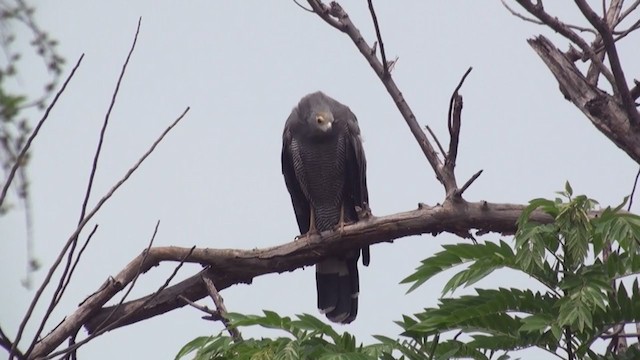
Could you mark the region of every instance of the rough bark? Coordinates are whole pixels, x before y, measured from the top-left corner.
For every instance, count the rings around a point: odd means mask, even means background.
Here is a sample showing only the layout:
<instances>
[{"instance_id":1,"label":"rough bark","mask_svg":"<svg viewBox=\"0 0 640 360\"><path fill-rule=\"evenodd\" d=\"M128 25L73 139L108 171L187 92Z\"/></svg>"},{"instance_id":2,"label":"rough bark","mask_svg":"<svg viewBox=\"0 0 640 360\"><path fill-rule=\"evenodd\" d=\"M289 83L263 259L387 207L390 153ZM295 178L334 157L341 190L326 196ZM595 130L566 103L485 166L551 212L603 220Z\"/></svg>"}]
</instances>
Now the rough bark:
<instances>
[{"instance_id":1,"label":"rough bark","mask_svg":"<svg viewBox=\"0 0 640 360\"><path fill-rule=\"evenodd\" d=\"M218 249L197 248L184 261L212 266L209 271L218 289L221 290L238 283L250 283L254 277L271 273L281 273L314 264L327 256L368 245L390 241L412 235L447 232L463 235L474 229L481 233L492 232L511 234L516 230L516 222L525 205L487 203L483 202L470 203L458 201L432 207L424 205L415 210L382 217L374 217L345 227L343 233L333 232L301 239L271 248L248 250ZM138 272L145 272L163 261L181 261L192 249L175 247L158 247L149 249L148 254L140 254L127 265L119 274L108 280L55 329L38 343L31 354L32 358L48 354L57 347L72 333L82 326L92 333L115 322L112 329L146 319L186 305L177 295L181 295L193 301L199 300L208 294L201 280L201 274L197 274L173 286L166 288L149 301L149 296L124 303L119 308L102 306L134 279ZM534 212L531 219L540 222L549 222L551 218L542 213Z\"/></svg>"},{"instance_id":2,"label":"rough bark","mask_svg":"<svg viewBox=\"0 0 640 360\"><path fill-rule=\"evenodd\" d=\"M579 70L574 63L570 60L544 36L539 36L528 41L556 78L560 86L560 90L566 99L572 102L579 110L583 112L596 128L611 140L617 146L628 154L636 162L640 164L640 128L632 124L623 106L612 96L592 85Z\"/></svg>"}]
</instances>

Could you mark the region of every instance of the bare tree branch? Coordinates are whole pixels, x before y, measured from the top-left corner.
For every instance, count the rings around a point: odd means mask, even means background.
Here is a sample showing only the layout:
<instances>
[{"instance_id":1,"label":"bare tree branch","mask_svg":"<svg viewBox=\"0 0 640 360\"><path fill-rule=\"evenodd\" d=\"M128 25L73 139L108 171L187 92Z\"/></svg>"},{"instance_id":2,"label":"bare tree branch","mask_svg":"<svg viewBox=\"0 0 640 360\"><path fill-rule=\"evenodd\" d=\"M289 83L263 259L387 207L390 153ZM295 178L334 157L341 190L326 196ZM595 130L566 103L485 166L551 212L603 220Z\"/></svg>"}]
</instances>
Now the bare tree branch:
<instances>
[{"instance_id":1,"label":"bare tree branch","mask_svg":"<svg viewBox=\"0 0 640 360\"><path fill-rule=\"evenodd\" d=\"M615 81L614 85L620 97L630 122L635 126L640 126L640 114L636 109L634 100L631 96L627 82L622 68L613 36L610 28L606 21L597 15L586 2L585 0L575 0L575 2L583 14L598 31L601 35L613 74Z\"/></svg>"},{"instance_id":2,"label":"bare tree branch","mask_svg":"<svg viewBox=\"0 0 640 360\"><path fill-rule=\"evenodd\" d=\"M18 350L14 345L15 342L12 342L9 337L5 334L1 328L0 329L0 347L1 347L5 349L11 354L12 350L13 351L15 358L16 356L20 360L25 358L21 351Z\"/></svg>"},{"instance_id":3,"label":"bare tree branch","mask_svg":"<svg viewBox=\"0 0 640 360\"><path fill-rule=\"evenodd\" d=\"M210 320L218 321L222 319L219 312L215 310L210 309L206 306L200 305L190 300L184 296L182 295L178 295L178 298L182 300L188 304L188 305L205 313L209 315L203 316L203 319Z\"/></svg>"},{"instance_id":4,"label":"bare tree branch","mask_svg":"<svg viewBox=\"0 0 640 360\"><path fill-rule=\"evenodd\" d=\"M242 337L238 329L232 326L231 325L227 317L227 310L224 304L224 300L219 293L209 273L205 272L202 275L202 279L208 292L214 303L221 318L221 321L235 342L242 342Z\"/></svg>"},{"instance_id":5,"label":"bare tree branch","mask_svg":"<svg viewBox=\"0 0 640 360\"><path fill-rule=\"evenodd\" d=\"M611 85L615 88L615 79L612 73L604 65L593 50L582 38L556 17L552 16L545 11L540 1L534 4L529 0L515 0L526 10L539 19L548 26L577 45L587 57L593 61Z\"/></svg>"},{"instance_id":6,"label":"bare tree branch","mask_svg":"<svg viewBox=\"0 0 640 360\"><path fill-rule=\"evenodd\" d=\"M65 354L76 350L92 340L96 337L101 335L118 325L118 320L97 331L81 341L65 349L51 353L44 357L43 360L53 359L57 356ZM170 283L184 264L186 259L191 256L192 253L196 246L194 246L180 259L178 264L170 275L165 281L150 297L147 301L152 301L160 292L167 288ZM35 353L32 358L40 359L42 356ZM140 307L142 307L146 304L141 304ZM125 320L127 318L124 318L119 321ZM48 351L54 350L52 349Z\"/></svg>"},{"instance_id":7,"label":"bare tree branch","mask_svg":"<svg viewBox=\"0 0 640 360\"><path fill-rule=\"evenodd\" d=\"M498 204L485 202L471 203L456 202L432 207L423 204L417 210L381 217L375 217L344 227L343 236L338 232L327 232L271 248L247 250L196 249L186 261L212 266L210 270L205 270L167 289L135 314L131 315L132 311L148 299L144 297L124 304L113 318L117 319L123 316L129 316L126 321L121 322L118 326L134 323L185 306L185 302L177 298L181 295L194 302L209 295L201 282L202 272L209 272L219 291L240 283L251 283L253 278L261 275L295 270L304 266L312 265L328 256L368 245L390 241L412 235L427 234L437 234L442 232L459 233L475 228L480 233L496 232L506 234L513 234L516 230L516 222L525 206L510 204ZM64 321L71 322L80 322L91 333L114 308L106 307L83 319L76 318L76 313L90 312L89 307L94 306L83 304ZM148 269L162 261L178 261L188 249L173 247L151 248L149 257L143 269ZM122 275L132 271L131 266L141 260L139 255L116 278L119 283L124 284L127 277ZM539 212L534 212L531 219L536 222L545 223L552 221L551 217ZM94 296L103 296L100 292L111 291L109 288L100 291Z\"/></svg>"},{"instance_id":8,"label":"bare tree branch","mask_svg":"<svg viewBox=\"0 0 640 360\"><path fill-rule=\"evenodd\" d=\"M314 11L311 9L309 9L300 4L297 0L293 0L293 1L297 6L306 11L309 12L313 13Z\"/></svg>"},{"instance_id":9,"label":"bare tree branch","mask_svg":"<svg viewBox=\"0 0 640 360\"><path fill-rule=\"evenodd\" d=\"M627 211L630 211L631 209L635 193L639 178L640 178L640 167L635 177L635 179L633 185L632 190L629 196L629 201L627 209Z\"/></svg>"},{"instance_id":10,"label":"bare tree branch","mask_svg":"<svg viewBox=\"0 0 640 360\"><path fill-rule=\"evenodd\" d=\"M436 144L443 157L445 157L447 153L444 149L436 135L428 125L427 124L426 129L432 137Z\"/></svg>"},{"instance_id":11,"label":"bare tree branch","mask_svg":"<svg viewBox=\"0 0 640 360\"><path fill-rule=\"evenodd\" d=\"M606 12L606 20L610 27L612 31L614 30L624 1L622 0L612 0L610 3L609 8ZM600 69L596 64L592 62L589 67L587 74L587 80L593 85L597 85L598 80L600 73ZM597 55L600 61L604 61L605 56L604 47L600 48L602 41L602 37L600 33L596 33L596 37L592 44L592 48L596 50Z\"/></svg>"},{"instance_id":12,"label":"bare tree branch","mask_svg":"<svg viewBox=\"0 0 640 360\"><path fill-rule=\"evenodd\" d=\"M353 42L382 82L402 115L435 173L437 178L444 185L447 197L452 196L456 190L456 183L452 173L450 174L443 170L443 165L426 135L418 123L415 116L393 79L390 73L386 77L384 66L376 56L372 47L367 44L360 32L351 21L348 15L337 2L332 2L329 8L319 0L307 0L316 13L326 22L332 26L348 35Z\"/></svg>"},{"instance_id":13,"label":"bare tree branch","mask_svg":"<svg viewBox=\"0 0 640 360\"><path fill-rule=\"evenodd\" d=\"M18 169L22 165L25 156L35 138L38 134L39 130L47 119L51 111L66 88L66 87L74 75L80 64L85 54L82 54L74 67L60 89L56 94L50 104L46 109L43 115L27 140L24 146L17 157L15 163L12 167L0 193L0 206L2 205L6 197L9 188Z\"/></svg>"},{"instance_id":14,"label":"bare tree branch","mask_svg":"<svg viewBox=\"0 0 640 360\"><path fill-rule=\"evenodd\" d=\"M622 11L617 21L616 26L620 23L631 13L640 5L640 0L636 0L624 11Z\"/></svg>"},{"instance_id":15,"label":"bare tree branch","mask_svg":"<svg viewBox=\"0 0 640 360\"><path fill-rule=\"evenodd\" d=\"M84 54L82 54L76 63L76 64L58 92L55 96L51 103L47 108L43 116L36 126L16 160L16 162L12 168L6 183L5 183L0 196L0 205L2 205L9 187L15 174L31 144L37 135L41 127L49 116L49 114L66 88L82 61ZM25 328L28 321L38 300L41 295L44 288L40 288L37 292L27 312L20 325L12 348L9 355L10 360L16 354L16 350Z\"/></svg>"},{"instance_id":16,"label":"bare tree branch","mask_svg":"<svg viewBox=\"0 0 640 360\"><path fill-rule=\"evenodd\" d=\"M87 214L85 218L78 226L71 235L67 241L45 277L42 284L36 293L29 307L21 325L19 332L21 334L28 320L32 313L39 298L50 281L55 271L61 262L70 245L73 240L100 209L104 204L131 176L155 149L164 138L184 117L189 110L188 106L183 112L156 140L148 150L127 172L98 202L92 210ZM51 339L54 334L60 334L59 326L50 334L44 337L33 349L33 354L42 354L37 349L47 345L42 345L47 339ZM71 333L68 333L60 339L55 338L55 342L59 340L53 350Z\"/></svg>"},{"instance_id":17,"label":"bare tree branch","mask_svg":"<svg viewBox=\"0 0 640 360\"><path fill-rule=\"evenodd\" d=\"M558 81L561 89L566 98L570 101L587 116L594 126L620 148L624 151L635 161L640 164L640 131L637 126L632 126L627 112L614 97L591 85L572 62L545 37L541 36L527 41L542 59Z\"/></svg>"},{"instance_id":18,"label":"bare tree branch","mask_svg":"<svg viewBox=\"0 0 640 360\"><path fill-rule=\"evenodd\" d=\"M369 11L371 15L375 30L378 44L379 44L381 56L383 67L383 77L388 77L390 72L389 68L389 64L387 63L385 49L384 51L384 46L379 26L378 21L372 1L373 0L368 0Z\"/></svg>"},{"instance_id":19,"label":"bare tree branch","mask_svg":"<svg viewBox=\"0 0 640 360\"><path fill-rule=\"evenodd\" d=\"M469 67L454 90L450 99L448 114L448 119L447 123L450 136L449 150L445 156L445 162L444 166L447 171L453 174L456 163L459 140L459 136L461 127L461 115L463 104L463 99L461 95L459 95L459 91L465 80L472 70L472 67Z\"/></svg>"},{"instance_id":20,"label":"bare tree branch","mask_svg":"<svg viewBox=\"0 0 640 360\"><path fill-rule=\"evenodd\" d=\"M533 18L527 17L511 8L506 2L505 0L501 0L502 5L514 16L521 19L521 20L539 25L545 25L545 23L539 20ZM591 33L595 35L596 31L592 29L570 24L565 24L568 28L583 32L587 32Z\"/></svg>"},{"instance_id":21,"label":"bare tree branch","mask_svg":"<svg viewBox=\"0 0 640 360\"><path fill-rule=\"evenodd\" d=\"M98 164L106 131L113 108L123 79L129 62L136 45L140 29L142 19L140 16L136 29L133 41L124 63L122 67L107 111L101 129L97 146L94 156L86 191L81 208L81 212L78 222L79 224L85 216L89 199L91 195L93 182L98 168ZM73 275L73 271L76 267L71 265L78 239L77 236L72 243L67 255L67 262L60 278L60 282L54 293L46 315L43 319L41 325L34 338L33 345L39 336L48 318L48 316L57 305L61 299ZM77 263L80 259L80 253L75 262Z\"/></svg>"},{"instance_id":22,"label":"bare tree branch","mask_svg":"<svg viewBox=\"0 0 640 360\"><path fill-rule=\"evenodd\" d=\"M127 290L118 303L113 309L112 313L104 320L102 324L98 325L97 330L95 331L100 331L105 327L104 325L108 322L111 317L120 307L128 297L130 293L133 289L139 277L142 273L142 265L146 260L149 251L153 245L157 234L160 223L159 219L156 224L151 238L147 247L143 252L143 257L139 268L137 272L129 285Z\"/></svg>"}]
</instances>

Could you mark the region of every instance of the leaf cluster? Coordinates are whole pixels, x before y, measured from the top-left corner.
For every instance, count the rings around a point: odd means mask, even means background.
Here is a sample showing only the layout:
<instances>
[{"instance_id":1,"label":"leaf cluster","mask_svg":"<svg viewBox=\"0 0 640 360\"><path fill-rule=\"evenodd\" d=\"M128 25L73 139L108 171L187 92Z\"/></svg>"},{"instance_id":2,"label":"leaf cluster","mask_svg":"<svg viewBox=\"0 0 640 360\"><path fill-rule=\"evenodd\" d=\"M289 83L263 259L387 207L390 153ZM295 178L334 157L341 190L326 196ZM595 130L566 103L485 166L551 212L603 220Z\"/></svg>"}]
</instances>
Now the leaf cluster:
<instances>
[{"instance_id":1,"label":"leaf cluster","mask_svg":"<svg viewBox=\"0 0 640 360\"><path fill-rule=\"evenodd\" d=\"M378 343L366 346L357 344L356 339L348 333L338 334L331 327L313 316L305 314L292 319L267 311L261 316L230 314L233 327L257 326L284 331L286 336L268 339L253 339L236 342L221 333L215 336L197 338L183 348L176 359L195 352L195 359L406 359L414 360L467 358L481 360L510 358L512 351L535 347L563 359L639 359L640 351L634 346L623 352L614 352L610 346L605 353L599 354L592 348L595 340L602 338L617 341L611 330L629 323L640 322L640 287L637 276L640 271L640 217L621 210L627 200L617 207L596 211L598 203L583 195L575 196L569 183L556 199L533 199L518 220L518 228L513 241L462 243L443 246L443 250L422 261L415 271L401 282L411 285L408 292L416 290L435 276L450 269L459 268L442 289L442 296L437 306L412 315L403 315L402 320L396 322L403 330L399 340L383 336L374 336ZM497 271L506 269L518 272L535 279L543 290L521 289L515 287L475 288L472 295L453 296L458 289L471 286ZM541 211L552 217L553 221L545 225L530 220L530 214Z\"/></svg>"},{"instance_id":2,"label":"leaf cluster","mask_svg":"<svg viewBox=\"0 0 640 360\"><path fill-rule=\"evenodd\" d=\"M414 290L439 273L461 265L467 266L451 277L444 287L443 295L449 294L462 287L468 287L498 270L504 268L515 270L537 280L545 289L541 291L523 290L515 288L475 289L475 294L442 298L436 308L429 308L411 317L407 316L399 323L404 329L403 335L415 341L424 343L443 333L452 332L466 335L465 346L485 354L471 357L480 359L489 358L523 348L534 347L569 358L597 357L591 349L593 342L615 325L640 321L640 290L637 279L631 284L618 281L623 278L637 275L640 271L638 248L640 236L640 217L623 211L624 203L615 208L608 208L599 213L594 212L597 202L582 195L574 197L569 183L555 200L533 199L520 218L513 248L507 242L445 245L444 250L422 261L421 265L402 282L411 284L409 291ZM528 220L534 211L543 211L554 219L551 224L539 224ZM457 351L454 356L467 356L469 349ZM440 343L439 347L446 343L459 344L459 340L451 339Z\"/></svg>"},{"instance_id":3,"label":"leaf cluster","mask_svg":"<svg viewBox=\"0 0 640 360\"><path fill-rule=\"evenodd\" d=\"M176 356L176 360L192 354L196 360L206 360L246 359L257 360L286 359L357 360L365 360L378 359L385 350L390 351L390 347L382 344L378 344L365 346L358 344L354 336L346 332L340 334L331 327L312 315L306 314L297 315L294 319L287 317L283 317L272 311L263 311L263 315L245 315L234 313L227 314L231 326L237 328L241 327L258 326L283 332L283 336L271 338L252 339L236 342L229 336L222 333L208 337L199 337L186 344Z\"/></svg>"}]
</instances>

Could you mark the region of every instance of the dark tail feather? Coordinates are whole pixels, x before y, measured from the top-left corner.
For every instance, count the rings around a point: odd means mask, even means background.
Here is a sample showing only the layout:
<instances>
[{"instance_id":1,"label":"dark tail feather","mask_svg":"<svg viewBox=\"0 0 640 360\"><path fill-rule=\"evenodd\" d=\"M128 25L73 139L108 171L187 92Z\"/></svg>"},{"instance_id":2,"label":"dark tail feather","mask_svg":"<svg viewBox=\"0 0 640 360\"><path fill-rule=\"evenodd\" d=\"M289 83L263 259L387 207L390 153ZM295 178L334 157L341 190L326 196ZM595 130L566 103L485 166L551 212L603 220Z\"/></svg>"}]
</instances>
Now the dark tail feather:
<instances>
[{"instance_id":1,"label":"dark tail feather","mask_svg":"<svg viewBox=\"0 0 640 360\"><path fill-rule=\"evenodd\" d=\"M330 258L321 262L316 265L316 277L318 300L318 308L320 312L325 314L330 321L340 323L349 323L353 321L357 314L358 302L359 284L357 264L357 259L352 259L346 260L335 258Z\"/></svg>"}]
</instances>

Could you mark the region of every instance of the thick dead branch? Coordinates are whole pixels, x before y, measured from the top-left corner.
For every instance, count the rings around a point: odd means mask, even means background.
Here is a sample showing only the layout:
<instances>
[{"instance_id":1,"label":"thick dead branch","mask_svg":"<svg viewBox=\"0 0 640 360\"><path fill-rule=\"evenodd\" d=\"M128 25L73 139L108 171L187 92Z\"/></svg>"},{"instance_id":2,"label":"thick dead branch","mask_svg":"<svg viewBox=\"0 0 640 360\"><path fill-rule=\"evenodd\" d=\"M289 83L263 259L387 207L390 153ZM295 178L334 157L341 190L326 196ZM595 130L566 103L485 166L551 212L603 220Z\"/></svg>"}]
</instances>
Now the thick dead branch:
<instances>
[{"instance_id":1,"label":"thick dead branch","mask_svg":"<svg viewBox=\"0 0 640 360\"><path fill-rule=\"evenodd\" d=\"M631 95L622 67L611 29L606 20L598 16L590 7L585 0L574 0L583 14L587 19L598 31L602 39L609 61L613 75L615 80L614 87L619 95L630 122L635 126L640 126L640 113L636 110L634 101Z\"/></svg>"},{"instance_id":2,"label":"thick dead branch","mask_svg":"<svg viewBox=\"0 0 640 360\"><path fill-rule=\"evenodd\" d=\"M637 127L632 125L627 112L614 97L592 85L588 81L571 61L543 35L527 41L539 55L556 78L565 97L586 115L596 128L606 136L615 144L624 151L635 161L640 164L640 131Z\"/></svg>"},{"instance_id":3,"label":"thick dead branch","mask_svg":"<svg viewBox=\"0 0 640 360\"><path fill-rule=\"evenodd\" d=\"M525 205L487 203L483 202L473 203L460 202L431 207L423 205L417 210L381 217L375 217L345 227L343 237L338 233L324 233L320 236L313 236L271 248L248 250L214 249L196 249L186 261L210 265L213 269L205 270L165 290L136 313L132 313L147 297L124 303L112 316L112 322L128 315L126 320L119 323L117 327L137 322L185 306L185 301L178 299L179 294L193 302L209 295L201 282L202 273L206 271L211 277L219 291L238 283L251 283L254 277L271 273L280 273L311 265L330 255L374 244L393 240L412 235L448 232L455 234L475 229L482 233L491 232L510 234L516 231L516 222ZM64 321L84 325L90 333L113 311L113 307L105 307L95 312L87 308L96 307L94 303L81 305L76 312ZM178 261L189 249L173 247L151 248L144 267L145 271L163 261ZM104 297L113 297L115 284L125 285L124 281L132 276L141 260L139 255L113 280L114 284L106 283L106 288L93 295L103 297L100 292L108 292ZM534 212L532 220L543 223L551 221L551 217L539 212Z\"/></svg>"},{"instance_id":4,"label":"thick dead branch","mask_svg":"<svg viewBox=\"0 0 640 360\"><path fill-rule=\"evenodd\" d=\"M605 67L603 63L591 47L577 34L563 22L556 17L551 15L545 11L541 1L539 1L534 4L529 0L516 0L522 7L549 27L577 45L588 58L598 67L600 71L615 89L615 78L609 69Z\"/></svg>"},{"instance_id":5,"label":"thick dead branch","mask_svg":"<svg viewBox=\"0 0 640 360\"><path fill-rule=\"evenodd\" d=\"M449 149L445 156L444 171L450 173L455 182L455 174L454 170L456 165L461 125L461 119L463 104L463 97L458 93L465 80L472 70L470 66L461 79L454 91L450 99L448 115L448 127L450 138ZM455 183L454 197L460 199L461 193Z\"/></svg>"}]
</instances>

